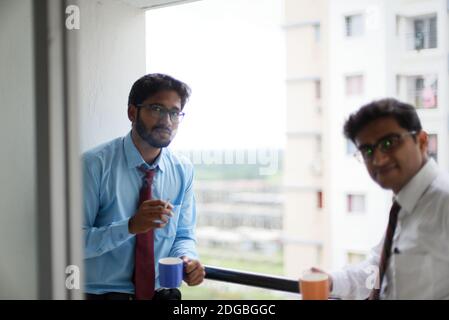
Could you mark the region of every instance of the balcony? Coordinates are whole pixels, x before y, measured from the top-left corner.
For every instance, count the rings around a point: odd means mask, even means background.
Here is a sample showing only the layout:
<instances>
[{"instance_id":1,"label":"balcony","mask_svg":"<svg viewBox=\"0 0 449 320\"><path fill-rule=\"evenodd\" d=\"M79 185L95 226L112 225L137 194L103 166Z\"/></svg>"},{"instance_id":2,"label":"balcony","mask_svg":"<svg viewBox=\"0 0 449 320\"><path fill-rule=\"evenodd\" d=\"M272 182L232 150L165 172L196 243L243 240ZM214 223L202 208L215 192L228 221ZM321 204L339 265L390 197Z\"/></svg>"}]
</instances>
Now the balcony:
<instances>
[{"instance_id":1,"label":"balcony","mask_svg":"<svg viewBox=\"0 0 449 320\"><path fill-rule=\"evenodd\" d=\"M433 109L437 108L439 103L438 84L438 74L421 74L419 75L398 75L397 80L398 95L405 101L413 105L419 109Z\"/></svg>"},{"instance_id":2,"label":"balcony","mask_svg":"<svg viewBox=\"0 0 449 320\"><path fill-rule=\"evenodd\" d=\"M415 50L417 51L429 49L433 49L437 48L437 34L435 29L435 32L415 32L406 34L406 48L408 51Z\"/></svg>"},{"instance_id":3,"label":"balcony","mask_svg":"<svg viewBox=\"0 0 449 320\"><path fill-rule=\"evenodd\" d=\"M438 98L437 91L436 89L428 88L422 88L424 89L416 90L411 90L409 93L409 97L408 101L414 105L417 108L422 109L420 108L427 109L436 108L438 105Z\"/></svg>"}]
</instances>

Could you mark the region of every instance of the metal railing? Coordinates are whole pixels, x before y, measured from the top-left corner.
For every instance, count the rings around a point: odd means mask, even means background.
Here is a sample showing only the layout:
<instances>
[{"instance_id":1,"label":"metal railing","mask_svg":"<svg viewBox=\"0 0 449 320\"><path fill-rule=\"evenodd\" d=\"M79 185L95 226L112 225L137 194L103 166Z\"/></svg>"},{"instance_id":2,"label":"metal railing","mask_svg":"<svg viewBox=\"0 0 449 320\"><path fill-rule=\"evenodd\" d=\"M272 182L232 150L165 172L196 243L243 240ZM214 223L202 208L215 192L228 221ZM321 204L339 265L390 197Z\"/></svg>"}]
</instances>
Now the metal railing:
<instances>
[{"instance_id":1,"label":"metal railing","mask_svg":"<svg viewBox=\"0 0 449 320\"><path fill-rule=\"evenodd\" d=\"M438 46L437 39L438 41L436 32L417 32L415 33L407 33L406 36L407 50L418 50L438 48L436 47Z\"/></svg>"},{"instance_id":2,"label":"metal railing","mask_svg":"<svg viewBox=\"0 0 449 320\"><path fill-rule=\"evenodd\" d=\"M285 292L294 293L300 295L299 281L294 279L283 277L251 272L205 265L205 279L237 284L256 287L265 289L282 291ZM330 296L328 300L340 300L338 297Z\"/></svg>"},{"instance_id":3,"label":"metal railing","mask_svg":"<svg viewBox=\"0 0 449 320\"><path fill-rule=\"evenodd\" d=\"M251 286L268 289L281 291L295 293L299 294L299 290L298 281L288 278L257 273L241 271L237 270L205 265L205 270L206 274L205 278L211 280L219 281L237 284Z\"/></svg>"}]
</instances>

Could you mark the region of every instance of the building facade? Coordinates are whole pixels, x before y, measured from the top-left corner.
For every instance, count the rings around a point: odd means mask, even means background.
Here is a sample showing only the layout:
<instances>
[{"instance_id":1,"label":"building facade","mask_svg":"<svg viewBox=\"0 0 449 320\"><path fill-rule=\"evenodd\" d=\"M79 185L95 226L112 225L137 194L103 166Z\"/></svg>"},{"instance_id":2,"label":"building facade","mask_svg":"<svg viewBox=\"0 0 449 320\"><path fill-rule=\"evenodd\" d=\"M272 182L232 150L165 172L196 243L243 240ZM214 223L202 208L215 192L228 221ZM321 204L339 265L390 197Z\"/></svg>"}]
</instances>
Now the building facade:
<instances>
[{"instance_id":1,"label":"building facade","mask_svg":"<svg viewBox=\"0 0 449 320\"><path fill-rule=\"evenodd\" d=\"M380 189L369 177L364 166L353 157L355 147L343 137L342 128L347 116L366 103L383 97L394 97L416 106L424 128L430 135L429 152L443 168L448 168L448 149L446 148L448 135L448 25L448 2L443 0L360 0L318 1L312 6L305 0L285 0L285 24L287 63L287 143L284 186L286 197L284 212L284 232L291 236L291 241L285 243L285 270L289 276L298 276L304 269L314 266L330 269L337 269L348 263L360 261L372 247L380 241L385 229L391 200L391 192Z\"/></svg>"}]
</instances>

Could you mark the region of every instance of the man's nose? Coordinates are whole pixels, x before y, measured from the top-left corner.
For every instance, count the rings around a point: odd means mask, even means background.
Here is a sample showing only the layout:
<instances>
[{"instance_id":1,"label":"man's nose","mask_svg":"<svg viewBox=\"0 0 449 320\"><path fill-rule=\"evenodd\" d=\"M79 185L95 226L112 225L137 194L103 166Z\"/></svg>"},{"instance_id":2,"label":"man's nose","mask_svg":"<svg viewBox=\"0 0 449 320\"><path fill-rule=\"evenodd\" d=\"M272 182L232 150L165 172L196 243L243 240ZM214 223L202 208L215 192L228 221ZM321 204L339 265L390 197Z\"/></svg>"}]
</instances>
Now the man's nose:
<instances>
[{"instance_id":1,"label":"man's nose","mask_svg":"<svg viewBox=\"0 0 449 320\"><path fill-rule=\"evenodd\" d=\"M161 113L159 118L159 122L163 124L165 124L171 126L172 123L169 113Z\"/></svg>"},{"instance_id":2,"label":"man's nose","mask_svg":"<svg viewBox=\"0 0 449 320\"><path fill-rule=\"evenodd\" d=\"M372 160L372 164L375 166L381 166L388 162L389 157L386 153L382 152L377 148L374 151L373 157Z\"/></svg>"}]
</instances>

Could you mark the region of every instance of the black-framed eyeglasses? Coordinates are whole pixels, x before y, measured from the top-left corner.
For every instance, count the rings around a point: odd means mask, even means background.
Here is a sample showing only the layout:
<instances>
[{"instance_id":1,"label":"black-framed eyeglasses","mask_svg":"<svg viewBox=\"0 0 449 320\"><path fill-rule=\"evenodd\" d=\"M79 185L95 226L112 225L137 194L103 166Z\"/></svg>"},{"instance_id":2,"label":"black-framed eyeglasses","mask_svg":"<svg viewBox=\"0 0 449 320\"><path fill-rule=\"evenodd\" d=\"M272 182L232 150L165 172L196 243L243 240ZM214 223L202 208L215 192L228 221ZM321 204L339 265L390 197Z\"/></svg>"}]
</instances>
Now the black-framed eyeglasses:
<instances>
[{"instance_id":1,"label":"black-framed eyeglasses","mask_svg":"<svg viewBox=\"0 0 449 320\"><path fill-rule=\"evenodd\" d=\"M359 161L371 162L374 156L375 150L378 148L382 153L386 154L390 154L396 150L398 146L402 143L404 137L411 135L411 136L416 135L417 131L411 131L401 134L396 134L394 133L380 139L374 144L366 144L358 147L358 151L354 154Z\"/></svg>"},{"instance_id":2,"label":"black-framed eyeglasses","mask_svg":"<svg viewBox=\"0 0 449 320\"><path fill-rule=\"evenodd\" d=\"M171 110L159 104L152 104L146 105L138 104L137 107L142 108L143 108L149 111L152 117L160 119L164 117L168 114L170 118L170 119L173 123L177 123L181 122L185 115L185 113L180 111L175 110Z\"/></svg>"}]
</instances>

